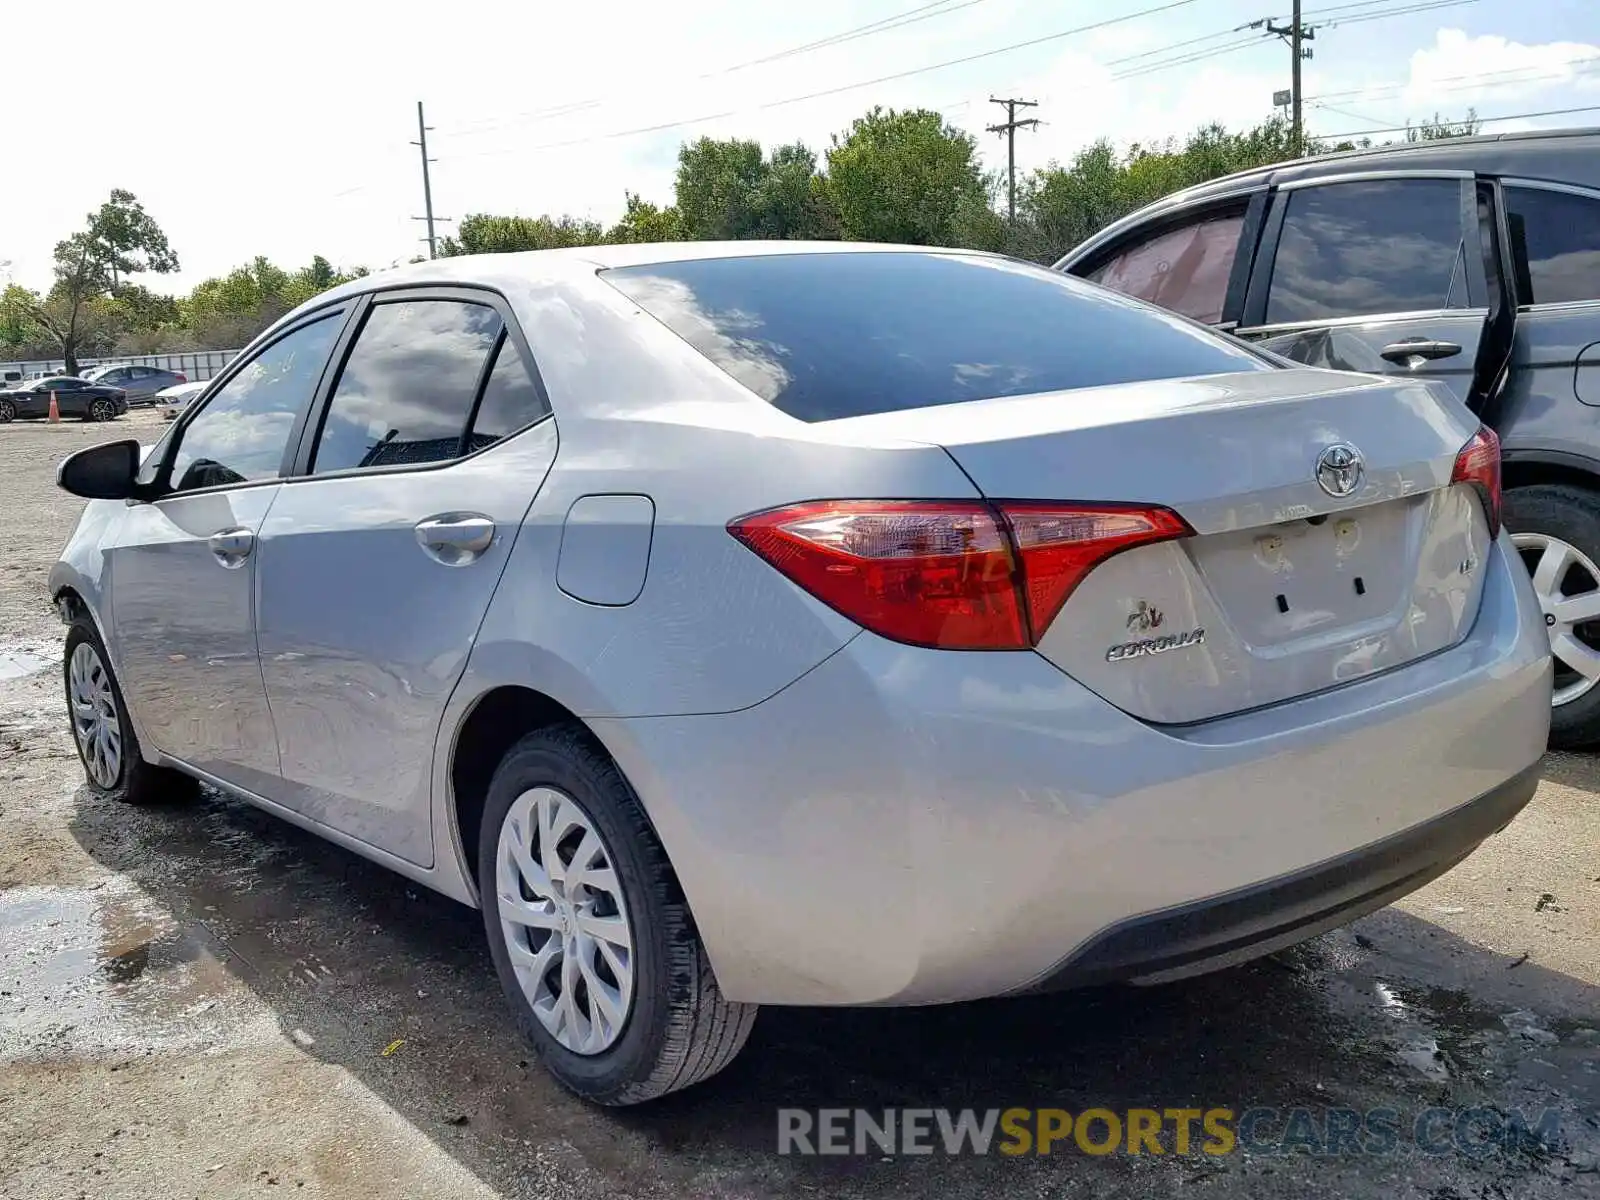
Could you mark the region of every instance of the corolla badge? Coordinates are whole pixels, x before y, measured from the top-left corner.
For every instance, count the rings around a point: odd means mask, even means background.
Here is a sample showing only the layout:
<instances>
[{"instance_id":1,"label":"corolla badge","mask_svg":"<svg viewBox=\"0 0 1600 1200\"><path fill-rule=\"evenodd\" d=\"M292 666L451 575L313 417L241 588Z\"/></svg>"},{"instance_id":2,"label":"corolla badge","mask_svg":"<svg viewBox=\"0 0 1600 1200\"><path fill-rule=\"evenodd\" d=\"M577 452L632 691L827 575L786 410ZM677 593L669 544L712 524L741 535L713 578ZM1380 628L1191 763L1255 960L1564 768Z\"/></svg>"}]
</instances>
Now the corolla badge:
<instances>
[{"instance_id":1,"label":"corolla badge","mask_svg":"<svg viewBox=\"0 0 1600 1200\"><path fill-rule=\"evenodd\" d=\"M1364 461L1358 449L1348 443L1341 442L1329 446L1322 451L1316 465L1315 476L1319 487L1331 497L1340 498L1348 497L1356 491L1360 484L1364 473Z\"/></svg>"}]
</instances>

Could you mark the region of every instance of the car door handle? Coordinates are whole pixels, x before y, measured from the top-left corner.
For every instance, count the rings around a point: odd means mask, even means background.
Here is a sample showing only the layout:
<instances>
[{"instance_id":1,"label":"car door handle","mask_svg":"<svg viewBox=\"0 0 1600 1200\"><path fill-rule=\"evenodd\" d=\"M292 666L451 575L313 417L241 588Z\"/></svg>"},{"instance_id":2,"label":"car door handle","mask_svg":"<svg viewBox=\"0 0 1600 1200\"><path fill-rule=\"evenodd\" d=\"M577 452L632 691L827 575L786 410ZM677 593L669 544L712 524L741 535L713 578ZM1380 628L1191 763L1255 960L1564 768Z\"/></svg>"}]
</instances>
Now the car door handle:
<instances>
[{"instance_id":1,"label":"car door handle","mask_svg":"<svg viewBox=\"0 0 1600 1200\"><path fill-rule=\"evenodd\" d=\"M1420 338L1396 342L1384 347L1379 353L1383 359L1396 363L1420 362L1452 357L1461 353L1462 347L1458 344L1446 341Z\"/></svg>"},{"instance_id":2,"label":"car door handle","mask_svg":"<svg viewBox=\"0 0 1600 1200\"><path fill-rule=\"evenodd\" d=\"M241 566L252 552L254 544L254 535L249 529L235 528L219 531L208 539L211 551L222 566L232 569Z\"/></svg>"},{"instance_id":3,"label":"car door handle","mask_svg":"<svg viewBox=\"0 0 1600 1200\"><path fill-rule=\"evenodd\" d=\"M419 522L415 528L417 538L424 551L445 565L462 566L474 561L493 544L497 526L491 519L477 514L448 514Z\"/></svg>"}]
</instances>

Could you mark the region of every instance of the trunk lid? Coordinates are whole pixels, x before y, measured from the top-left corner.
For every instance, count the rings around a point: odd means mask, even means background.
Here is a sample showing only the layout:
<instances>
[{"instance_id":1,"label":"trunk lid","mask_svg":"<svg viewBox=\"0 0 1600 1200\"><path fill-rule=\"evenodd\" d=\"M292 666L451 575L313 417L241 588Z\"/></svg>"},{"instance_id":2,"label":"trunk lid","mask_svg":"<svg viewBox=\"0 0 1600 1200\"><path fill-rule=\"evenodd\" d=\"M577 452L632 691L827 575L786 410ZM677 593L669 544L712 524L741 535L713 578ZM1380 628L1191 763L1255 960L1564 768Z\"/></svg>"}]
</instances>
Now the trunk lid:
<instances>
[{"instance_id":1,"label":"trunk lid","mask_svg":"<svg viewBox=\"0 0 1600 1200\"><path fill-rule=\"evenodd\" d=\"M1196 536L1130 549L1103 562L1080 583L1038 643L1040 654L1117 706L1147 721L1185 724L1291 699L1416 660L1461 641L1477 613L1490 532L1476 491L1450 482L1456 456L1478 427L1469 411L1432 384L1321 371L1282 370L1156 382L902 411L834 423L839 433L939 444L988 498L996 500L1115 501L1170 507L1188 522ZM1318 481L1320 459L1339 445L1355 450L1361 459L1360 478L1348 496L1331 495ZM1341 473L1337 460L1324 475L1337 491Z\"/></svg>"}]
</instances>

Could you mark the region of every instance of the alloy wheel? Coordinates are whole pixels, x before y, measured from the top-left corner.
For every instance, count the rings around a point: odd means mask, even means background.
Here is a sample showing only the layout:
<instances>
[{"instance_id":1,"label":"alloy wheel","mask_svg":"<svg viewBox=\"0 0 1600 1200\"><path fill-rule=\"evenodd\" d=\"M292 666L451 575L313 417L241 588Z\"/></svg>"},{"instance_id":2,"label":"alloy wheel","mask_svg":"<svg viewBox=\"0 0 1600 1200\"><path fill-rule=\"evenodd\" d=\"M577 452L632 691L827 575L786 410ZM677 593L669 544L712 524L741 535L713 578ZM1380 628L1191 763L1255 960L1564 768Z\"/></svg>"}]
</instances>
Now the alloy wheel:
<instances>
[{"instance_id":1,"label":"alloy wheel","mask_svg":"<svg viewBox=\"0 0 1600 1200\"><path fill-rule=\"evenodd\" d=\"M606 1050L621 1036L630 1011L634 989L634 947L626 902L609 848L588 813L573 797L548 786L524 791L511 805L499 831L496 856L496 887L501 928L515 974L536 1017L561 1046L580 1055L596 1055Z\"/></svg>"},{"instance_id":2,"label":"alloy wheel","mask_svg":"<svg viewBox=\"0 0 1600 1200\"><path fill-rule=\"evenodd\" d=\"M1587 555L1569 543L1549 535L1531 531L1512 534L1512 540L1527 566L1544 618L1555 663L1553 705L1559 707L1588 694L1600 681L1600 569Z\"/></svg>"},{"instance_id":3,"label":"alloy wheel","mask_svg":"<svg viewBox=\"0 0 1600 1200\"><path fill-rule=\"evenodd\" d=\"M110 789L117 784L122 768L122 729L110 677L96 649L89 641L78 642L71 655L69 670L69 703L74 734L91 780L101 788Z\"/></svg>"},{"instance_id":4,"label":"alloy wheel","mask_svg":"<svg viewBox=\"0 0 1600 1200\"><path fill-rule=\"evenodd\" d=\"M15 417L16 413L15 406L9 401L0 401L0 423L10 423Z\"/></svg>"},{"instance_id":5,"label":"alloy wheel","mask_svg":"<svg viewBox=\"0 0 1600 1200\"><path fill-rule=\"evenodd\" d=\"M104 422L112 420L114 416L114 408L109 400L100 399L93 402L91 406L91 416L95 421Z\"/></svg>"}]
</instances>

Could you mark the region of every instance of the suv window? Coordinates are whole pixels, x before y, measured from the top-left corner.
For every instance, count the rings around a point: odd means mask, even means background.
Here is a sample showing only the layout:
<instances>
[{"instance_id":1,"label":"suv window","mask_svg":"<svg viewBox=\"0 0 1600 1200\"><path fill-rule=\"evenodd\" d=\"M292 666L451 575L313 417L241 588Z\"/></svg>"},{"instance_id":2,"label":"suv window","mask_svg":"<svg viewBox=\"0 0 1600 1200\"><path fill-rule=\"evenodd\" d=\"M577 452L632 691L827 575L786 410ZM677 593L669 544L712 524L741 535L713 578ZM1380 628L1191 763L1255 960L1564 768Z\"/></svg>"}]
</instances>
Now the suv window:
<instances>
[{"instance_id":1,"label":"suv window","mask_svg":"<svg viewBox=\"0 0 1600 1200\"><path fill-rule=\"evenodd\" d=\"M172 460L171 477L175 490L182 491L276 477L299 411L312 398L341 326L340 314L334 313L301 327L270 344L209 398L208 402L183 429Z\"/></svg>"},{"instance_id":2,"label":"suv window","mask_svg":"<svg viewBox=\"0 0 1600 1200\"><path fill-rule=\"evenodd\" d=\"M785 413L804 421L820 421L945 404L1149 380L1272 368L1247 348L1156 309L1092 287L1062 273L1006 259L952 251L847 251L702 259L606 270L600 275L731 377Z\"/></svg>"},{"instance_id":3,"label":"suv window","mask_svg":"<svg viewBox=\"0 0 1600 1200\"><path fill-rule=\"evenodd\" d=\"M1287 193L1287 209L1272 270L1265 320L1269 324L1462 307L1466 306L1460 183L1449 179L1405 179L1315 185Z\"/></svg>"},{"instance_id":4,"label":"suv window","mask_svg":"<svg viewBox=\"0 0 1600 1200\"><path fill-rule=\"evenodd\" d=\"M314 473L443 461L460 456L467 424L483 373L503 325L497 312L487 305L451 300L401 300L373 305L346 361L326 412L311 467Z\"/></svg>"},{"instance_id":5,"label":"suv window","mask_svg":"<svg viewBox=\"0 0 1600 1200\"><path fill-rule=\"evenodd\" d=\"M1123 250L1088 276L1093 282L1151 302L1205 323L1221 322L1228 283L1234 263L1243 222L1243 213L1216 216L1167 231Z\"/></svg>"},{"instance_id":6,"label":"suv window","mask_svg":"<svg viewBox=\"0 0 1600 1200\"><path fill-rule=\"evenodd\" d=\"M1600 199L1536 188L1505 187L1505 194L1511 239L1519 257L1525 256L1528 276L1522 281L1532 293L1521 297L1523 303L1558 303L1600 299Z\"/></svg>"}]
</instances>

